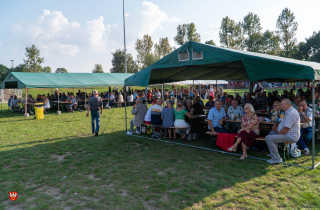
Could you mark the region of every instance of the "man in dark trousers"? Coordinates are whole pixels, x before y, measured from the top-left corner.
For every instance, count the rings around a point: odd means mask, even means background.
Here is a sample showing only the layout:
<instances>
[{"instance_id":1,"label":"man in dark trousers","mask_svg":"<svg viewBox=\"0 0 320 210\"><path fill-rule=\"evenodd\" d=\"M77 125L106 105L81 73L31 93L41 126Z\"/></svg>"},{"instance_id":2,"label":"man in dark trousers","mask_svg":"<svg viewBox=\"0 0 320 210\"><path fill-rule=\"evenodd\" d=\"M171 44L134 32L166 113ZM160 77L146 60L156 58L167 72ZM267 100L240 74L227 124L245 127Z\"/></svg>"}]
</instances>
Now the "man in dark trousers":
<instances>
[{"instance_id":1,"label":"man in dark trousers","mask_svg":"<svg viewBox=\"0 0 320 210\"><path fill-rule=\"evenodd\" d=\"M91 116L92 130L92 134L95 134L95 136L99 136L98 135L100 124L100 114L102 114L103 108L103 103L101 98L97 98L99 94L97 90L93 91L93 97L90 97L88 105L86 117L90 116L89 115L89 110L91 110ZM93 121L96 121L96 130L95 127L95 122Z\"/></svg>"}]
</instances>

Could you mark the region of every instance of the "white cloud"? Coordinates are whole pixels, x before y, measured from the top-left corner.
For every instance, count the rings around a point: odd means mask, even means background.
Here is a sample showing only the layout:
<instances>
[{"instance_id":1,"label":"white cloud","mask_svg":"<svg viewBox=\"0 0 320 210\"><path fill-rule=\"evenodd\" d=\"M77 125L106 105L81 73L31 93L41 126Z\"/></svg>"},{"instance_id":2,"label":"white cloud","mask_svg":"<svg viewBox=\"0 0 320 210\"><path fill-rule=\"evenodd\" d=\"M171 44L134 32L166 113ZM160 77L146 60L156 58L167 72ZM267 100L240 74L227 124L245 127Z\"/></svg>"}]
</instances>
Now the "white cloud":
<instances>
[{"instance_id":1,"label":"white cloud","mask_svg":"<svg viewBox=\"0 0 320 210\"><path fill-rule=\"evenodd\" d=\"M163 24L168 23L180 21L180 19L176 18L169 18L167 14L163 11L161 11L157 5L151 2L144 1L143 3L142 1L142 6L138 8L136 12L132 15L132 19L129 18L129 21L133 23L140 23L138 24L133 24L135 29L131 30L136 32L139 38L146 34L152 35L157 29L163 30Z\"/></svg>"},{"instance_id":2,"label":"white cloud","mask_svg":"<svg viewBox=\"0 0 320 210\"><path fill-rule=\"evenodd\" d=\"M0 48L2 46L1 42L0 44Z\"/></svg>"},{"instance_id":3,"label":"white cloud","mask_svg":"<svg viewBox=\"0 0 320 210\"><path fill-rule=\"evenodd\" d=\"M33 20L23 20L13 26L15 36L17 36L21 46L19 48L11 49L11 53L20 52L24 55L24 51L25 47L34 44L40 49L41 55L45 57L46 65L50 66L54 69L57 67L65 67L71 72L90 72L96 63L102 63L105 72L111 68L112 53L117 49L123 49L123 22L122 18L117 20L112 19L107 19L103 16L99 16L86 21L82 23L76 21L72 22L60 11L51 11L45 9L37 19ZM146 34L152 35L153 40L157 40L161 37L166 37L169 33L163 29L175 27L176 23L181 20L176 17L170 17L166 12L162 10L155 4L151 2L144 1L134 12L125 14L126 18L126 32L127 50L136 58L135 43L136 40ZM174 40L170 40L170 44L174 44Z\"/></svg>"},{"instance_id":4,"label":"white cloud","mask_svg":"<svg viewBox=\"0 0 320 210\"><path fill-rule=\"evenodd\" d=\"M22 36L26 43L30 43L31 42L41 49L44 54L48 56L57 53L74 56L80 52L81 48L85 48L97 52L105 52L106 35L105 34L107 30L104 24L104 19L101 15L98 19L86 22L86 26L81 27L79 22L69 22L67 18L59 11L54 11L44 10L42 15L40 15L38 19L32 22L25 22L23 21L14 25L15 31Z\"/></svg>"},{"instance_id":5,"label":"white cloud","mask_svg":"<svg viewBox=\"0 0 320 210\"><path fill-rule=\"evenodd\" d=\"M101 15L97 20L89 21L87 21L87 31L89 35L89 42L91 46L91 50L92 49L95 51L104 51L104 49L106 42L104 38L104 36L106 29L104 23L104 19Z\"/></svg>"}]
</instances>

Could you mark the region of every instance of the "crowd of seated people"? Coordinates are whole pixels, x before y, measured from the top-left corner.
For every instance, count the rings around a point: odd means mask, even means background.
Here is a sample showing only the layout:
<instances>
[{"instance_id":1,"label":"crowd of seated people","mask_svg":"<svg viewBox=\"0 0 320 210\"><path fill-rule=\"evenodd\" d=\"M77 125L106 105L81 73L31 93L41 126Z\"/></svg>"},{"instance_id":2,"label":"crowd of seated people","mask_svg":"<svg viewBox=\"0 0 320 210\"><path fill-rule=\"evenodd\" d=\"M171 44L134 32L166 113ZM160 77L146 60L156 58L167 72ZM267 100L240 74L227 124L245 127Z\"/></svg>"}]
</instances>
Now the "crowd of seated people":
<instances>
[{"instance_id":1,"label":"crowd of seated people","mask_svg":"<svg viewBox=\"0 0 320 210\"><path fill-rule=\"evenodd\" d=\"M172 138L176 139L176 135L179 131L179 129L174 130L173 127L185 127L182 137L185 140L190 131L190 124L186 118L194 115L203 114L203 109L208 110L208 128L214 136L219 133L229 133L233 132L237 134L236 140L233 146L228 149L230 152L235 151L240 144L243 152L241 159L247 158L247 148L252 148L255 144L255 140L260 134L259 128L260 124L259 117L254 113L258 110L264 110L269 113L268 118L271 119L271 114L276 113L280 119L280 114L283 114L281 121L276 121L271 131L267 133L266 142L269 149L271 158L268 162L274 164L282 162L277 150L276 144L283 142L296 142L304 155L309 155L308 145L312 138L312 122L313 114L312 110L309 106L312 102L312 89L310 88L306 91L299 89L296 94L292 89L290 91L284 90L281 95L277 90L267 93L262 88L258 88L254 93L245 92L242 97L238 94L228 96L227 92L214 92L212 96L208 95L208 102L204 105L197 92L190 93L190 89L178 88L177 92L176 107L174 105L174 101L169 89L164 92L166 96L166 106L162 107L161 89L155 89L148 91L154 100L154 105L147 109L143 108L144 111L140 111L140 123L133 125L138 128L143 123L141 119L144 118L144 123L156 126L155 132L160 133L160 126L165 127L164 138ZM232 128L225 121L226 118L232 114L242 122ZM320 102L317 88L316 90L315 101L318 107L320 107ZM198 91L202 96L207 94L205 89ZM128 134L133 134L130 130ZM136 116L138 112L134 112ZM195 131L198 131L197 126Z\"/></svg>"}]
</instances>

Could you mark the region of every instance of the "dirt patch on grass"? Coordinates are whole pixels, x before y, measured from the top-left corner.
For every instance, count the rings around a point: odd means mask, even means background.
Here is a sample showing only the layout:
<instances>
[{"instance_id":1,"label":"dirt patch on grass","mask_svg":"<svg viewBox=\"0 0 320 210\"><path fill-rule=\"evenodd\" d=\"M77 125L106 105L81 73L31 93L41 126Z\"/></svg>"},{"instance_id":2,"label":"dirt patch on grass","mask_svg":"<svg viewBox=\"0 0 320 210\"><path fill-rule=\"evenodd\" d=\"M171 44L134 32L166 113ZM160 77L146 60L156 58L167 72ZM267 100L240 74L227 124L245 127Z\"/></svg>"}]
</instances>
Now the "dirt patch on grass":
<instances>
[{"instance_id":1,"label":"dirt patch on grass","mask_svg":"<svg viewBox=\"0 0 320 210\"><path fill-rule=\"evenodd\" d=\"M40 192L47 195L51 196L55 199L60 199L64 197L65 195L60 193L60 189L54 187L50 187L46 185L43 186L36 189L36 192Z\"/></svg>"},{"instance_id":2,"label":"dirt patch on grass","mask_svg":"<svg viewBox=\"0 0 320 210\"><path fill-rule=\"evenodd\" d=\"M103 180L101 178L97 178L96 179L95 174L89 174L88 177L89 179L94 180Z\"/></svg>"},{"instance_id":3,"label":"dirt patch on grass","mask_svg":"<svg viewBox=\"0 0 320 210\"><path fill-rule=\"evenodd\" d=\"M53 155L52 154L51 159L57 159L58 162L62 162L60 161L64 160L65 156L70 155L72 155L72 153L68 152L62 155Z\"/></svg>"},{"instance_id":4,"label":"dirt patch on grass","mask_svg":"<svg viewBox=\"0 0 320 210\"><path fill-rule=\"evenodd\" d=\"M121 189L122 193L121 194L121 196L125 197L123 196L129 196L129 194L127 190L125 189Z\"/></svg>"},{"instance_id":5,"label":"dirt patch on grass","mask_svg":"<svg viewBox=\"0 0 320 210\"><path fill-rule=\"evenodd\" d=\"M166 176L167 174L167 172L165 171L158 171L158 173L156 173L160 176Z\"/></svg>"}]
</instances>

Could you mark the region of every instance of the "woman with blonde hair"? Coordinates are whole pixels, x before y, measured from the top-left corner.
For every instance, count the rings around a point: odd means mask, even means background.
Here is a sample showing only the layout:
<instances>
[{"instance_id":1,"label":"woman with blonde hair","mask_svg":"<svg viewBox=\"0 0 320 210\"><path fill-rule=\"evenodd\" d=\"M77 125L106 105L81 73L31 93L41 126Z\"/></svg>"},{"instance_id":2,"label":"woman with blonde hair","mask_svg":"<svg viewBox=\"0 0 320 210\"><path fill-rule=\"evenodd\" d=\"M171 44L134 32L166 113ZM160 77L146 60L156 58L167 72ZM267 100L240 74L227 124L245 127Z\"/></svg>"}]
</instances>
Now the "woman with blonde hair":
<instances>
[{"instance_id":1,"label":"woman with blonde hair","mask_svg":"<svg viewBox=\"0 0 320 210\"><path fill-rule=\"evenodd\" d=\"M255 111L252 105L253 104L248 103L244 105L244 110L246 114L244 114L241 120L241 128L238 132L238 137L236 142L232 147L228 148L228 151L233 152L237 151L237 147L241 142L242 144L242 148L243 154L241 158L240 159L242 160L247 157L246 151L248 146L248 148L253 147L255 142L255 138L259 137L259 119L255 113Z\"/></svg>"},{"instance_id":2,"label":"woman with blonde hair","mask_svg":"<svg viewBox=\"0 0 320 210\"><path fill-rule=\"evenodd\" d=\"M191 117L192 115L182 108L183 104L183 102L179 100L177 102L177 108L174 112L175 119L174 123L174 127L185 127L186 133L187 135L190 131L190 126L185 120L185 115L188 115L186 116ZM176 139L176 133L179 133L179 129L176 129L176 132L174 132L174 139ZM182 136L182 138L185 139L185 134L183 131Z\"/></svg>"}]
</instances>

